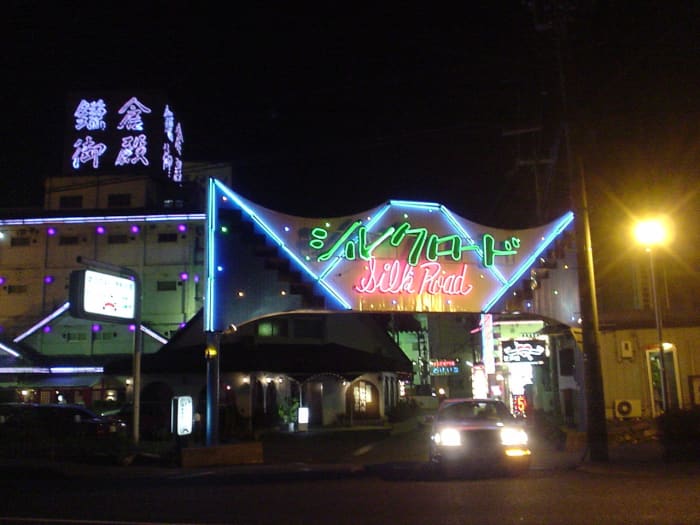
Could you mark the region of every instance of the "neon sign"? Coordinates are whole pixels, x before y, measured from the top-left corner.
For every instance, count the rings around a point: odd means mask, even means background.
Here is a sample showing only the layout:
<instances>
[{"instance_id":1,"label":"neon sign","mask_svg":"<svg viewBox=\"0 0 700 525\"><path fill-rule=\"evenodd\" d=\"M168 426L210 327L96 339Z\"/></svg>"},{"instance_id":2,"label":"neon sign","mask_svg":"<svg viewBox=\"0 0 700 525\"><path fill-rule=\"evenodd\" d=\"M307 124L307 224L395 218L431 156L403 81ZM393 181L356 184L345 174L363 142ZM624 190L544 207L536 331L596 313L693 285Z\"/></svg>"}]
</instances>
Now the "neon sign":
<instances>
[{"instance_id":1,"label":"neon sign","mask_svg":"<svg viewBox=\"0 0 700 525\"><path fill-rule=\"evenodd\" d=\"M488 312L495 307L510 288L517 284L558 235L572 223L574 214L568 213L548 224L533 228L516 230L488 228L460 217L439 203L394 200L352 215L320 219L292 216L262 207L244 198L213 178L208 187L206 241L205 331L217 331L247 320L247 315L300 308L294 301L300 288L313 294L313 307L308 303L300 307L375 312L415 311L446 312ZM239 233L241 221L252 225L256 233L263 236L277 259L285 260L293 274L286 270L283 279L263 279L271 285L264 295L252 284L266 261L254 259ZM298 288L295 283L285 284L288 275L295 275L305 287Z\"/></svg>"},{"instance_id":2,"label":"neon sign","mask_svg":"<svg viewBox=\"0 0 700 525\"><path fill-rule=\"evenodd\" d=\"M460 373L460 368L458 363L454 360L448 360L444 359L442 360L431 360L430 365L431 375L436 376L456 375Z\"/></svg>"},{"instance_id":3,"label":"neon sign","mask_svg":"<svg viewBox=\"0 0 700 525\"><path fill-rule=\"evenodd\" d=\"M373 253L386 241L391 247L398 248L409 236L413 238L407 261L410 266L417 266L422 254L427 261L435 262L440 257L450 256L454 261L460 261L463 252L476 251L481 254L482 264L488 268L493 267L496 256L516 255L520 245L520 239L514 236L502 242L502 249L497 249L494 237L484 233L481 246L468 241L456 234L442 236L429 232L427 228L413 228L409 222L404 222L397 226L390 226L373 241L368 243L368 228L359 219L341 233L331 246L318 256L318 261L322 262L331 259L336 252L343 249L344 257L349 260L361 259L370 261ZM321 250L325 247L329 232L324 227L316 227L311 232L310 248Z\"/></svg>"},{"instance_id":4,"label":"neon sign","mask_svg":"<svg viewBox=\"0 0 700 525\"><path fill-rule=\"evenodd\" d=\"M512 400L513 412L515 416L525 416L527 412L527 400L525 394L512 394Z\"/></svg>"},{"instance_id":5,"label":"neon sign","mask_svg":"<svg viewBox=\"0 0 700 525\"><path fill-rule=\"evenodd\" d=\"M367 267L367 271L360 279L358 283L354 288L358 293L392 293L427 294L434 295L440 293L448 295L468 295L474 287L466 282L467 265L463 264L460 272L450 273L443 271L441 264L436 262L425 262L415 269L408 264L402 265L401 261L395 260L384 263L381 267L377 267L376 259L371 258Z\"/></svg>"},{"instance_id":6,"label":"neon sign","mask_svg":"<svg viewBox=\"0 0 700 525\"><path fill-rule=\"evenodd\" d=\"M545 353L545 342L540 340L531 340L525 341L511 340L502 342L503 352L503 362L520 362L524 361L531 362Z\"/></svg>"},{"instance_id":7,"label":"neon sign","mask_svg":"<svg viewBox=\"0 0 700 525\"><path fill-rule=\"evenodd\" d=\"M182 156L184 139L181 126L171 109L158 94L144 92L139 94L109 93L97 97L93 94L71 95L69 102L70 131L66 135L66 146L68 163L64 169L65 173L92 173L108 168L132 172L136 169L151 172L159 171L169 179L178 183L182 181ZM161 116L164 121L161 125L157 121Z\"/></svg>"}]
</instances>

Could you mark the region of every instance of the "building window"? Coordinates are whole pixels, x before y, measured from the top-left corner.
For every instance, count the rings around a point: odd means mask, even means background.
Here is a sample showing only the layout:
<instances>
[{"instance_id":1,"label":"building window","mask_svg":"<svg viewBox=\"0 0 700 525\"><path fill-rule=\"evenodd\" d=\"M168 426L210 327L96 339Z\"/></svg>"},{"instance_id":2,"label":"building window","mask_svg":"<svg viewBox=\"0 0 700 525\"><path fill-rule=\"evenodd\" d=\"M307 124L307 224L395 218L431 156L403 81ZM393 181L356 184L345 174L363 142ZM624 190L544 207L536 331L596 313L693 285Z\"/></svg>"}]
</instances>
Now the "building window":
<instances>
[{"instance_id":1,"label":"building window","mask_svg":"<svg viewBox=\"0 0 700 525\"><path fill-rule=\"evenodd\" d=\"M103 331L101 332L97 332L93 333L93 339L96 340L111 340L116 338L117 337L117 333L115 332L111 332Z\"/></svg>"},{"instance_id":2,"label":"building window","mask_svg":"<svg viewBox=\"0 0 700 525\"><path fill-rule=\"evenodd\" d=\"M163 202L163 207L166 208L176 208L180 209L184 207L184 201L182 200L165 199Z\"/></svg>"},{"instance_id":3,"label":"building window","mask_svg":"<svg viewBox=\"0 0 700 525\"><path fill-rule=\"evenodd\" d=\"M177 282L175 281L157 281L157 291L175 291L177 288Z\"/></svg>"},{"instance_id":4,"label":"building window","mask_svg":"<svg viewBox=\"0 0 700 525\"><path fill-rule=\"evenodd\" d=\"M178 233L162 233L158 234L158 242L161 243L168 243L177 242L178 237Z\"/></svg>"},{"instance_id":5,"label":"building window","mask_svg":"<svg viewBox=\"0 0 700 525\"><path fill-rule=\"evenodd\" d=\"M354 408L354 412L363 413L367 412L367 406L372 403L372 385L363 381L359 381L353 388Z\"/></svg>"},{"instance_id":6,"label":"building window","mask_svg":"<svg viewBox=\"0 0 700 525\"><path fill-rule=\"evenodd\" d=\"M108 236L108 244L124 244L128 242L128 236L125 234L114 234Z\"/></svg>"},{"instance_id":7,"label":"building window","mask_svg":"<svg viewBox=\"0 0 700 525\"><path fill-rule=\"evenodd\" d=\"M26 294L28 290L28 286L26 285L8 285L7 288L7 293L10 294Z\"/></svg>"},{"instance_id":8,"label":"building window","mask_svg":"<svg viewBox=\"0 0 700 525\"><path fill-rule=\"evenodd\" d=\"M296 338L307 338L322 339L324 336L324 324L322 319L318 318L309 318L305 319L293 319L293 336Z\"/></svg>"},{"instance_id":9,"label":"building window","mask_svg":"<svg viewBox=\"0 0 700 525\"><path fill-rule=\"evenodd\" d=\"M63 236L63 235L59 237L59 245L77 245L79 242L79 237L77 236Z\"/></svg>"},{"instance_id":10,"label":"building window","mask_svg":"<svg viewBox=\"0 0 700 525\"><path fill-rule=\"evenodd\" d=\"M83 195L68 195L66 196L61 196L59 200L59 209L82 208L83 206Z\"/></svg>"},{"instance_id":11,"label":"building window","mask_svg":"<svg viewBox=\"0 0 700 525\"><path fill-rule=\"evenodd\" d=\"M131 207L131 194L125 193L123 194L109 194L107 204L109 208L116 208Z\"/></svg>"},{"instance_id":12,"label":"building window","mask_svg":"<svg viewBox=\"0 0 700 525\"><path fill-rule=\"evenodd\" d=\"M29 246L30 244L30 238L28 237L12 237L10 243L11 247L16 247Z\"/></svg>"},{"instance_id":13,"label":"building window","mask_svg":"<svg viewBox=\"0 0 700 525\"><path fill-rule=\"evenodd\" d=\"M257 335L261 337L286 337L288 334L288 326L286 320L276 319L278 320L271 320L260 322L257 328Z\"/></svg>"},{"instance_id":14,"label":"building window","mask_svg":"<svg viewBox=\"0 0 700 525\"><path fill-rule=\"evenodd\" d=\"M64 333L63 335L63 339L68 342L79 342L86 341L87 339L87 334L85 333L80 333L70 332L68 333Z\"/></svg>"}]
</instances>

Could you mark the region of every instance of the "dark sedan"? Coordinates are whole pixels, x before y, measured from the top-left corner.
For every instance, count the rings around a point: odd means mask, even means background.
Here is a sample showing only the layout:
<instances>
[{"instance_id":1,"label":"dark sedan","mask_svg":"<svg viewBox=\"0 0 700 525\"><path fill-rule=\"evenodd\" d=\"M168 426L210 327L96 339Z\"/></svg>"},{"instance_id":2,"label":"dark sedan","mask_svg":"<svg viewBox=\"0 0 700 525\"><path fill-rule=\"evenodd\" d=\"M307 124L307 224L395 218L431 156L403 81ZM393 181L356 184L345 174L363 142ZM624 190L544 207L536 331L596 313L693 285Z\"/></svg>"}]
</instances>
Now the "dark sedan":
<instances>
[{"instance_id":1,"label":"dark sedan","mask_svg":"<svg viewBox=\"0 0 700 525\"><path fill-rule=\"evenodd\" d=\"M92 457L106 457L119 460L127 454L128 440L125 423L103 417L81 405L57 404L6 403L0 405L0 432L3 438L0 450L4 455L14 455L30 457L47 457L59 459L72 459Z\"/></svg>"}]
</instances>

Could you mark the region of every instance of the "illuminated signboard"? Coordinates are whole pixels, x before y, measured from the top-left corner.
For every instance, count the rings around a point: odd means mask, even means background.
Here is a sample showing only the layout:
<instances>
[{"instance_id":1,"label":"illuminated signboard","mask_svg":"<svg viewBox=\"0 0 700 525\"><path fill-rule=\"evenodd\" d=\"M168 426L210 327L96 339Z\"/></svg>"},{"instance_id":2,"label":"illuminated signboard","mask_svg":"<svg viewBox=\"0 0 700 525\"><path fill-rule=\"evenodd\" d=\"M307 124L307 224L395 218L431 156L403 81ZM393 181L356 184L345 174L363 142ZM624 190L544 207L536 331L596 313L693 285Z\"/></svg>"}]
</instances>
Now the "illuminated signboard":
<instances>
[{"instance_id":1,"label":"illuminated signboard","mask_svg":"<svg viewBox=\"0 0 700 525\"><path fill-rule=\"evenodd\" d=\"M209 183L207 214L207 287L205 295L205 331L218 331L265 312L259 293L251 293L261 282L242 272L250 250L234 250L232 242L239 237L233 233L240 218L250 222L305 280L315 287L325 300L324 308L376 312L398 311L437 312L488 312L534 263L536 259L573 220L571 212L544 226L520 230L501 230L471 222L453 213L442 204L410 201L391 201L375 208L349 216L322 219L291 216L259 206L237 194L213 178ZM294 308L277 301L269 312ZM279 291L290 302L288 290Z\"/></svg>"},{"instance_id":2,"label":"illuminated signboard","mask_svg":"<svg viewBox=\"0 0 700 525\"><path fill-rule=\"evenodd\" d=\"M73 317L120 323L130 323L135 321L138 305L138 298L136 282L130 278L89 270L79 270L71 273L70 280L70 312Z\"/></svg>"},{"instance_id":3,"label":"illuminated signboard","mask_svg":"<svg viewBox=\"0 0 700 525\"><path fill-rule=\"evenodd\" d=\"M95 92L97 93L71 94L68 101L68 127L64 173L81 175L104 173L142 173L159 174L177 183L182 181L183 150L184 140L181 123L177 121L175 114L163 96L150 92L130 93Z\"/></svg>"},{"instance_id":4,"label":"illuminated signboard","mask_svg":"<svg viewBox=\"0 0 700 525\"><path fill-rule=\"evenodd\" d=\"M434 376L442 376L455 375L459 374L460 370L459 364L456 360L443 359L441 360L430 360L430 374Z\"/></svg>"},{"instance_id":5,"label":"illuminated signboard","mask_svg":"<svg viewBox=\"0 0 700 525\"><path fill-rule=\"evenodd\" d=\"M178 436L188 435L192 433L194 418L193 401L191 396L177 396L172 398L171 403L171 431Z\"/></svg>"},{"instance_id":6,"label":"illuminated signboard","mask_svg":"<svg viewBox=\"0 0 700 525\"><path fill-rule=\"evenodd\" d=\"M539 361L545 352L546 341L542 340L505 340L501 342L502 346L503 362L530 362Z\"/></svg>"},{"instance_id":7,"label":"illuminated signboard","mask_svg":"<svg viewBox=\"0 0 700 525\"><path fill-rule=\"evenodd\" d=\"M491 374L495 373L494 342L493 314L482 314L481 317L482 350L484 365L487 373Z\"/></svg>"},{"instance_id":8,"label":"illuminated signboard","mask_svg":"<svg viewBox=\"0 0 700 525\"><path fill-rule=\"evenodd\" d=\"M513 411L514 415L518 416L522 416L526 415L527 411L527 400L525 394L512 394L511 399L512 397L512 403Z\"/></svg>"}]
</instances>

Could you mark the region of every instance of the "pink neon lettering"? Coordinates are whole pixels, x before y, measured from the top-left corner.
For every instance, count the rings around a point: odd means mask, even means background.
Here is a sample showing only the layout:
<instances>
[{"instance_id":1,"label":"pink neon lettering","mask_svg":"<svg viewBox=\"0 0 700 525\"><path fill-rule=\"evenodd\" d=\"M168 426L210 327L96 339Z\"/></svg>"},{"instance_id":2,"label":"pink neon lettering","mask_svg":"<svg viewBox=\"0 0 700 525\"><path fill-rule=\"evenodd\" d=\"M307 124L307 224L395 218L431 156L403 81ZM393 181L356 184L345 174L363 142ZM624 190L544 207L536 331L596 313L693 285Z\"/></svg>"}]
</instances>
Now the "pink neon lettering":
<instances>
[{"instance_id":1,"label":"pink neon lettering","mask_svg":"<svg viewBox=\"0 0 700 525\"><path fill-rule=\"evenodd\" d=\"M420 293L428 293L433 295L439 293L443 293L449 295L466 295L470 293L473 285L465 283L467 269L467 265L463 263L461 274L443 274L441 264L437 262L428 262L423 264L419 267L424 270L423 278L420 289Z\"/></svg>"},{"instance_id":2,"label":"pink neon lettering","mask_svg":"<svg viewBox=\"0 0 700 525\"><path fill-rule=\"evenodd\" d=\"M359 284L354 287L358 293L373 293L377 292L386 293L399 293L403 291L409 293L416 293L413 287L414 269L408 265L405 264L402 271L400 261L396 260L392 262L384 263L381 268L377 268L376 262L376 258L371 258L368 264L368 273L360 279Z\"/></svg>"},{"instance_id":3,"label":"pink neon lettering","mask_svg":"<svg viewBox=\"0 0 700 525\"><path fill-rule=\"evenodd\" d=\"M388 293L393 294L404 293L415 294L414 281L420 281L418 293L454 295L467 295L473 290L473 285L466 283L467 265L463 263L461 273L443 273L441 264L437 262L427 262L415 268L407 264L402 265L397 259L378 266L375 258L371 258L368 263L367 271L359 280L358 284L354 288L359 293Z\"/></svg>"}]
</instances>

